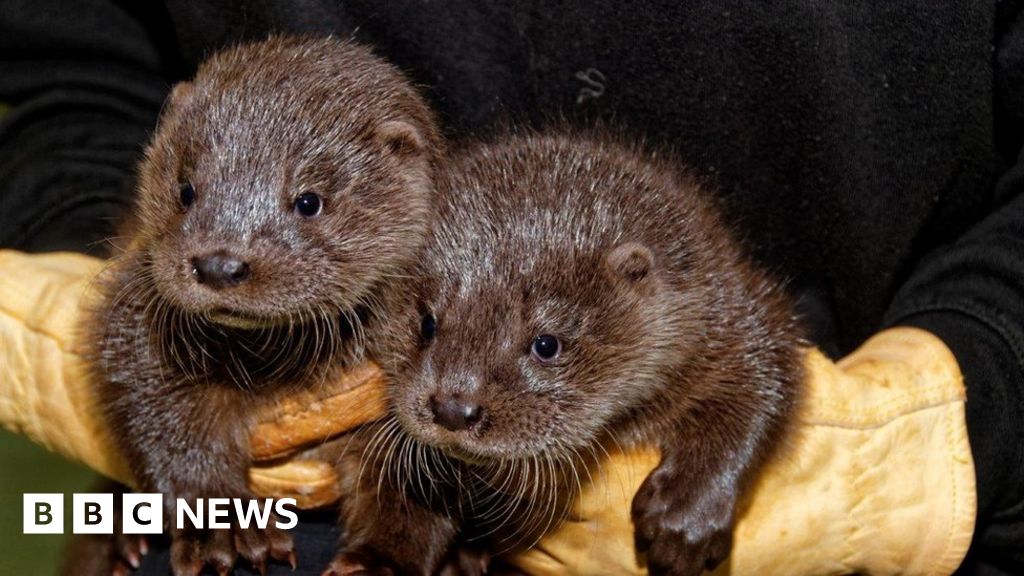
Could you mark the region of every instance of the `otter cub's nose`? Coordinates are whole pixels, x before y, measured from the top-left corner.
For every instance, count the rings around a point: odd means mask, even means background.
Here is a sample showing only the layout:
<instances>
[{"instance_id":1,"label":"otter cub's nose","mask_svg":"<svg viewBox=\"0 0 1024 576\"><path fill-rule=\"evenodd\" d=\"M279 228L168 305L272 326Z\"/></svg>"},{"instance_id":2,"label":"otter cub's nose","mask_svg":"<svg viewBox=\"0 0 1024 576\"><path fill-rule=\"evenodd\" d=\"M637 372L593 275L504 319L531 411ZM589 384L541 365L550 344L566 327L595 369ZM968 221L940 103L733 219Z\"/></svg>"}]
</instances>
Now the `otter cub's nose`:
<instances>
[{"instance_id":1,"label":"otter cub's nose","mask_svg":"<svg viewBox=\"0 0 1024 576\"><path fill-rule=\"evenodd\" d=\"M451 431L460 431L470 429L480 421L483 409L476 403L458 396L443 396L431 395L430 400L430 407L434 417L434 422Z\"/></svg>"},{"instance_id":2,"label":"otter cub's nose","mask_svg":"<svg viewBox=\"0 0 1024 576\"><path fill-rule=\"evenodd\" d=\"M239 284L247 279L249 275L249 266L243 261L229 254L219 252L207 256L193 258L191 262L193 267L192 271L198 283L206 285L212 288L219 289Z\"/></svg>"}]
</instances>

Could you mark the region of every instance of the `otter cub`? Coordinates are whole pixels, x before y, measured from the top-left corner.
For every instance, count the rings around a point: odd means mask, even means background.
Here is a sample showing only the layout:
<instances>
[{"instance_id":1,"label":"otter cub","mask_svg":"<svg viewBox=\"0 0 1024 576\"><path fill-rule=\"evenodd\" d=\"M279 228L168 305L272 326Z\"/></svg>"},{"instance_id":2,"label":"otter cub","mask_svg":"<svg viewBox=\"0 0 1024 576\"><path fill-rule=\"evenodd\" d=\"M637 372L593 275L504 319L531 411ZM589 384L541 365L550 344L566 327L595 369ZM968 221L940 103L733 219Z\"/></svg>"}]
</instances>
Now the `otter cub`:
<instances>
[{"instance_id":1,"label":"otter cub","mask_svg":"<svg viewBox=\"0 0 1024 576\"><path fill-rule=\"evenodd\" d=\"M428 106L398 71L356 44L330 39L274 37L263 42L229 48L201 64L193 80L174 87L140 169L137 202L126 252L114 261L102 286L103 302L87 321L102 406L141 490L165 494L167 524L173 524L175 498L185 498L195 510L196 498L226 497L247 498L248 432L254 408L299 387L313 386L344 365L368 355L393 372L415 341L408 329L397 329L398 310L406 309L416 317L406 279L426 240L433 200L433 174L443 144ZM223 573L233 566L238 553L261 571L268 558L294 561L291 538L271 524L266 530L172 530L171 560L174 574L195 574L208 565Z\"/></svg>"},{"instance_id":2,"label":"otter cub","mask_svg":"<svg viewBox=\"0 0 1024 576\"><path fill-rule=\"evenodd\" d=\"M518 135L455 153L439 179L436 234L428 248L421 287L422 341L409 373L393 382L394 423L406 436L380 432L366 452L379 477L366 482L394 494L380 497L382 513L396 518L367 518L379 508L369 505L348 518L349 542L332 567L339 574L358 566L430 574L446 562L457 571L481 569L466 543L492 553L531 542L552 526L603 445L649 443L660 447L662 459L634 498L632 509L637 546L652 573L694 575L719 563L729 552L738 496L782 437L801 388L800 333L782 286L750 264L695 180L666 162L605 135L558 135Z\"/></svg>"}]
</instances>

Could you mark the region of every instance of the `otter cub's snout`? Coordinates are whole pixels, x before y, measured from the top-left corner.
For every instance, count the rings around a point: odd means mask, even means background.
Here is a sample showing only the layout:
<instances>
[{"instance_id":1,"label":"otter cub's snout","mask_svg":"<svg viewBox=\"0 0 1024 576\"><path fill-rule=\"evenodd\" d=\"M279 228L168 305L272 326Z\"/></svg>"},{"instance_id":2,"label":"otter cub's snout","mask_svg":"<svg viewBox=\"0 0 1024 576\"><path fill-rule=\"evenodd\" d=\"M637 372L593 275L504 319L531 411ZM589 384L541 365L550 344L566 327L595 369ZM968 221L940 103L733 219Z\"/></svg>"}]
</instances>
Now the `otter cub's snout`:
<instances>
[{"instance_id":1,"label":"otter cub's snout","mask_svg":"<svg viewBox=\"0 0 1024 576\"><path fill-rule=\"evenodd\" d=\"M441 393L430 395L429 404L433 417L433 422L453 432L469 430L475 427L482 418L484 410L477 401L459 394L446 394Z\"/></svg>"},{"instance_id":2,"label":"otter cub's snout","mask_svg":"<svg viewBox=\"0 0 1024 576\"><path fill-rule=\"evenodd\" d=\"M214 289L221 289L237 285L247 280L250 275L250 267L244 260L224 251L220 251L204 256L191 258L192 273L197 283L202 284Z\"/></svg>"}]
</instances>

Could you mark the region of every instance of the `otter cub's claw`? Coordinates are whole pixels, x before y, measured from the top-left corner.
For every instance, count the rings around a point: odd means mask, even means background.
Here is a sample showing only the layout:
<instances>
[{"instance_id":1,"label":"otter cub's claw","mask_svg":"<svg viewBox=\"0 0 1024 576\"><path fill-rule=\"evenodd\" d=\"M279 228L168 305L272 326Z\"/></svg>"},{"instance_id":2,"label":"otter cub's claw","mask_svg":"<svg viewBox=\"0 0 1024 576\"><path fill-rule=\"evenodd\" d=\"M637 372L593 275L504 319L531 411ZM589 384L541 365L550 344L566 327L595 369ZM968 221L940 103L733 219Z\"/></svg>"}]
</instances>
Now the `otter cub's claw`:
<instances>
[{"instance_id":1,"label":"otter cub's claw","mask_svg":"<svg viewBox=\"0 0 1024 576\"><path fill-rule=\"evenodd\" d=\"M174 534L171 549L171 565L174 576L197 576L204 567L210 567L219 575L230 574L239 555L261 574L265 573L267 560L272 560L289 563L294 570L296 565L295 554L291 537L287 532L275 527L273 518L265 529L253 528L243 529L237 526L222 530L197 530L181 531Z\"/></svg>"},{"instance_id":2,"label":"otter cub's claw","mask_svg":"<svg viewBox=\"0 0 1024 576\"><path fill-rule=\"evenodd\" d=\"M645 555L649 572L653 575L698 576L706 570L712 570L728 557L731 548L735 506L735 491L725 488L686 489L687 482L672 475L659 475L656 470L644 483L634 499L632 509L637 551Z\"/></svg>"},{"instance_id":3,"label":"otter cub's claw","mask_svg":"<svg viewBox=\"0 0 1024 576\"><path fill-rule=\"evenodd\" d=\"M234 529L234 545L238 555L248 561L257 571L264 572L266 563L270 560L289 564L294 571L297 565L295 553L291 536L285 531L274 527L275 518L273 516L266 529Z\"/></svg>"},{"instance_id":4,"label":"otter cub's claw","mask_svg":"<svg viewBox=\"0 0 1024 576\"><path fill-rule=\"evenodd\" d=\"M123 534L118 524L113 537L111 553L111 571L114 576L127 576L133 570L139 568L142 559L148 552L148 543L145 536L139 535Z\"/></svg>"}]
</instances>

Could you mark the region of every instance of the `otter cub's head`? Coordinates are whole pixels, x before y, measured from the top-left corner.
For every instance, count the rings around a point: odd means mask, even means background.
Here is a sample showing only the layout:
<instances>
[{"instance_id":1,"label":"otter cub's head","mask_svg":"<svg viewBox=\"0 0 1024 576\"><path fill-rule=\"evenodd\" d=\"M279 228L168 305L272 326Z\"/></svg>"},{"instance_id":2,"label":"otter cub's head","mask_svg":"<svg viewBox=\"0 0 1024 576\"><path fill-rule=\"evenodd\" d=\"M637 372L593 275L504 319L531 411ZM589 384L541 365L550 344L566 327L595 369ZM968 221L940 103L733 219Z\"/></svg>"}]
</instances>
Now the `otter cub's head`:
<instances>
[{"instance_id":1,"label":"otter cub's head","mask_svg":"<svg viewBox=\"0 0 1024 576\"><path fill-rule=\"evenodd\" d=\"M686 257L671 246L688 244L686 235L654 230L651 218L692 219L683 203L666 202L666 186L658 172L640 163L628 150L579 138L519 137L454 158L451 169L439 180L439 218L436 236L427 251L422 295L421 348L409 376L394 382L395 413L406 432L422 442L476 463L582 451L624 420L663 400L668 374L686 360L703 313L696 293L674 287L674 270Z\"/></svg>"},{"instance_id":2,"label":"otter cub's head","mask_svg":"<svg viewBox=\"0 0 1024 576\"><path fill-rule=\"evenodd\" d=\"M442 143L427 105L398 71L360 46L331 39L274 39L228 49L202 64L192 81L175 86L141 168L135 240L157 291L170 305L215 323L242 328L290 326L317 315L350 312L371 297L375 285L397 275L418 253L428 227L434 165Z\"/></svg>"}]
</instances>

